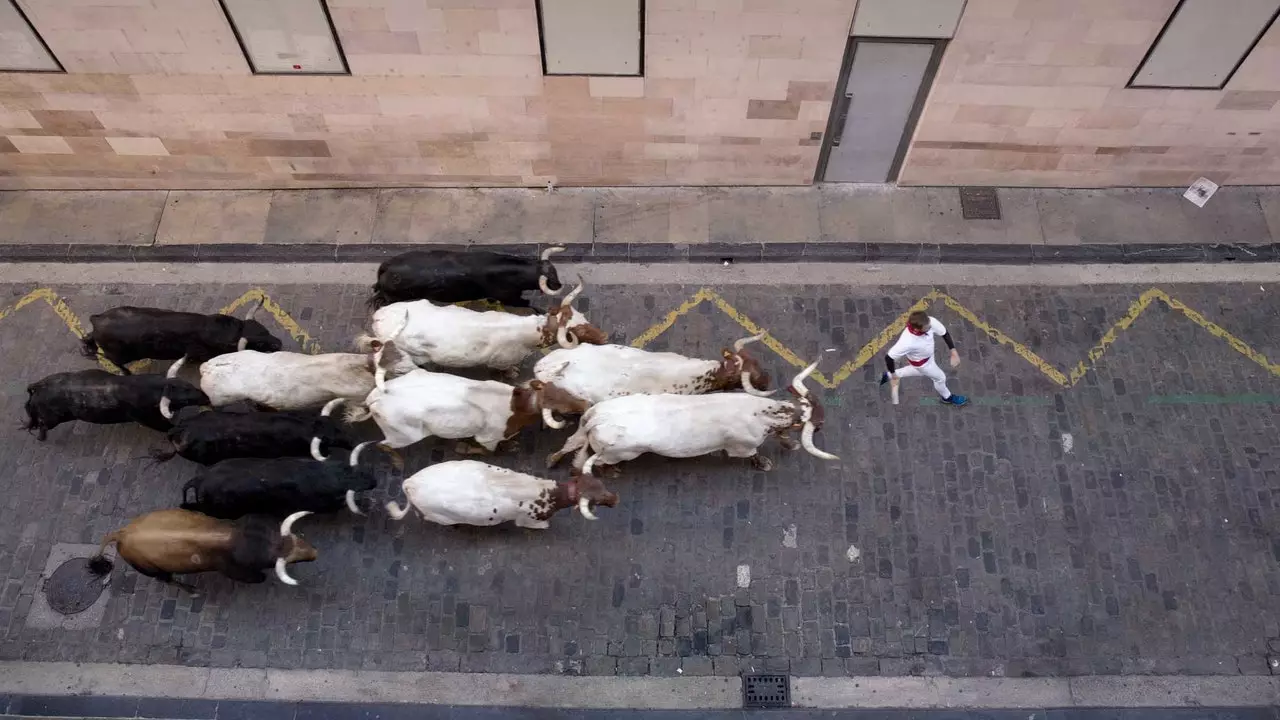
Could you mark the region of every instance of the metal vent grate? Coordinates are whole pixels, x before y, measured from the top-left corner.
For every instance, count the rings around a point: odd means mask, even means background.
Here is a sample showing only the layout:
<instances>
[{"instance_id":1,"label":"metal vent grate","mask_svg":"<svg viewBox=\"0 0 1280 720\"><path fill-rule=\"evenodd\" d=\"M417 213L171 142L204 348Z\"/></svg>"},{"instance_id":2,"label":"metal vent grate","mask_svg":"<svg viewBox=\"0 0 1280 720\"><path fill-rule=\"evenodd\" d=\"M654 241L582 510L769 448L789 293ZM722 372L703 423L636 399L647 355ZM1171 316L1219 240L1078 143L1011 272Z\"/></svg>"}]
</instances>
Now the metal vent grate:
<instances>
[{"instance_id":1,"label":"metal vent grate","mask_svg":"<svg viewBox=\"0 0 1280 720\"><path fill-rule=\"evenodd\" d=\"M959 191L963 219L974 219L997 220L1001 219L1001 212L997 192L994 188L978 187L963 187Z\"/></svg>"},{"instance_id":2,"label":"metal vent grate","mask_svg":"<svg viewBox=\"0 0 1280 720\"><path fill-rule=\"evenodd\" d=\"M791 704L790 695L789 676L782 674L749 674L743 676L743 704L745 709L774 708L789 708Z\"/></svg>"}]
</instances>

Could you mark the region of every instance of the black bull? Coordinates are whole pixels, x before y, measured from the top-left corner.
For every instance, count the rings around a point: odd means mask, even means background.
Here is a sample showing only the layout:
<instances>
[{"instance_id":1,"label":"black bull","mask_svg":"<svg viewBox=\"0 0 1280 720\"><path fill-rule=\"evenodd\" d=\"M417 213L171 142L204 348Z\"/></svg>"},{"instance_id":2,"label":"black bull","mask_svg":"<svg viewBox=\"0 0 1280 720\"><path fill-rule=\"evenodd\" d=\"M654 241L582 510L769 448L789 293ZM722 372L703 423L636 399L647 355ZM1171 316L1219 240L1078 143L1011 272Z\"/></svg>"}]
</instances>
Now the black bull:
<instances>
[{"instance_id":1,"label":"black bull","mask_svg":"<svg viewBox=\"0 0 1280 720\"><path fill-rule=\"evenodd\" d=\"M175 414L174 425L167 436L171 449L153 452L153 458L163 462L176 455L203 465L210 465L232 458L310 457L312 438L319 438L323 446L350 450L354 444L344 428L334 418L322 417L312 411L234 411L226 409L201 411L189 408Z\"/></svg>"},{"instance_id":2,"label":"black bull","mask_svg":"<svg viewBox=\"0 0 1280 720\"><path fill-rule=\"evenodd\" d=\"M53 374L29 385L25 409L28 419L26 425L27 431L35 431L39 440L44 441L48 432L60 424L77 420L99 424L135 422L154 430L165 431L171 429L171 423L160 414L158 404L167 393L173 408L209 405L210 401L202 391L187 382L158 375L118 376L102 370L88 370Z\"/></svg>"},{"instance_id":3,"label":"black bull","mask_svg":"<svg viewBox=\"0 0 1280 720\"><path fill-rule=\"evenodd\" d=\"M282 346L281 340L273 336L262 324L251 318L257 307L243 320L223 314L206 315L152 308L123 306L90 317L92 330L83 340L83 353L89 357L96 357L99 351L125 374L129 374L126 364L142 359L175 360L185 357L191 362L202 362L220 355L246 349L268 352L279 351Z\"/></svg>"},{"instance_id":4,"label":"black bull","mask_svg":"<svg viewBox=\"0 0 1280 720\"><path fill-rule=\"evenodd\" d=\"M428 300L444 304L489 299L513 307L531 307L530 302L521 295L526 291L541 291L547 294L558 294L563 288L555 268L548 258L563 248L548 248L537 258L525 258L489 251L414 250L393 257L381 263L368 305L372 310L391 303L418 300Z\"/></svg>"},{"instance_id":5,"label":"black bull","mask_svg":"<svg viewBox=\"0 0 1280 720\"><path fill-rule=\"evenodd\" d=\"M280 517L302 510L320 513L334 512L346 505L353 513L362 514L355 502L355 493L376 488L376 478L370 468L358 465L361 452L369 443L362 443L346 458L336 454L322 463L310 458L228 459L200 472L183 487L182 509L200 512L216 518L233 519L252 513Z\"/></svg>"}]
</instances>

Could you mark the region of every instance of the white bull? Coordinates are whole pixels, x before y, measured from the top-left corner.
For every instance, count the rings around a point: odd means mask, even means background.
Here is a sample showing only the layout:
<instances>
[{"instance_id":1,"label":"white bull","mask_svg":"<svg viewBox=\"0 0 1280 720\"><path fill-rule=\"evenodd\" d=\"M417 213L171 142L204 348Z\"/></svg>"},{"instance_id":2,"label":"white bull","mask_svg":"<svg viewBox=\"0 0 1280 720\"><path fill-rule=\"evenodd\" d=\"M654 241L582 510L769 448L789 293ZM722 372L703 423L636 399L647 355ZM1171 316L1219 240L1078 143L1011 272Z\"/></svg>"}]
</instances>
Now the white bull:
<instances>
[{"instance_id":1,"label":"white bull","mask_svg":"<svg viewBox=\"0 0 1280 720\"><path fill-rule=\"evenodd\" d=\"M560 428L564 425L551 416L552 411L569 414L577 414L587 410L584 402L565 393L554 385L535 380L518 387L495 381L479 381L448 374L416 369L399 377L381 382L365 397L362 404L350 406L346 416L347 422L358 422L372 417L385 435L381 446L388 449L404 448L428 437L451 439L472 438L491 453L501 441L514 437L519 431L543 418L551 427ZM337 398L326 405L321 414L328 416L345 398ZM319 439L313 441L312 455L318 460L325 459L318 453Z\"/></svg>"},{"instance_id":2,"label":"white bull","mask_svg":"<svg viewBox=\"0 0 1280 720\"><path fill-rule=\"evenodd\" d=\"M215 407L242 401L247 401L277 410L299 410L319 407L335 398L365 398L375 387L375 372L378 368L379 354L331 353L315 355L289 352L261 353L250 349L214 357L200 367L200 386ZM413 364L403 357L388 371L393 375L414 369ZM184 357L173 364L167 374L174 378L185 362ZM162 400L162 413L168 410Z\"/></svg>"},{"instance_id":3,"label":"white bull","mask_svg":"<svg viewBox=\"0 0 1280 720\"><path fill-rule=\"evenodd\" d=\"M577 507L586 519L596 520L590 509L593 505L616 506L617 495L605 489L598 479L588 476L576 477L563 484L472 460L460 460L440 463L421 470L404 481L403 488L410 503L403 507L390 500L385 507L393 519L401 521L413 506L429 521L444 525L461 524L487 526L513 521L519 528L544 529L549 527L549 518L561 509Z\"/></svg>"},{"instance_id":4,"label":"white bull","mask_svg":"<svg viewBox=\"0 0 1280 720\"><path fill-rule=\"evenodd\" d=\"M795 449L795 442L788 437L789 430L802 429L800 444L811 454L822 459L835 460L839 457L816 448L812 435L822 422L822 409L816 398L809 395L803 381L817 367L817 361L799 373L792 381L790 388L797 396L796 401L782 401L741 393L725 393L706 395L634 395L606 400L590 408L583 416L578 429L560 450L547 457L548 467L552 467L570 452L575 452L574 467L589 474L596 464L611 466L637 457L647 452L674 458L689 458L722 451L732 457L751 458L754 466L761 470L769 470L773 463L758 450L769 437L778 437L785 449Z\"/></svg>"},{"instance_id":5,"label":"white bull","mask_svg":"<svg viewBox=\"0 0 1280 720\"><path fill-rule=\"evenodd\" d=\"M584 288L580 284L549 314L523 316L497 311L476 311L452 305L439 306L425 300L395 303L385 306L374 313L370 333L357 338L357 348L365 352L377 350L384 343L392 342L418 365L433 365L449 368L485 367L512 372L536 349L557 344L566 348L576 347L580 343L601 344L607 341L607 334L589 324L584 316L572 308L572 303Z\"/></svg>"},{"instance_id":6,"label":"white bull","mask_svg":"<svg viewBox=\"0 0 1280 720\"><path fill-rule=\"evenodd\" d=\"M557 349L538 360L534 368L534 377L545 383L552 383L592 405L613 398L636 394L664 394L691 395L742 388L750 394L764 396L769 384L769 376L761 368L759 362L742 351L745 345L763 338L762 334L735 341L732 349L723 348L721 360L704 360L667 352L653 352L627 346L612 344L595 346L585 345L570 350Z\"/></svg>"}]
</instances>

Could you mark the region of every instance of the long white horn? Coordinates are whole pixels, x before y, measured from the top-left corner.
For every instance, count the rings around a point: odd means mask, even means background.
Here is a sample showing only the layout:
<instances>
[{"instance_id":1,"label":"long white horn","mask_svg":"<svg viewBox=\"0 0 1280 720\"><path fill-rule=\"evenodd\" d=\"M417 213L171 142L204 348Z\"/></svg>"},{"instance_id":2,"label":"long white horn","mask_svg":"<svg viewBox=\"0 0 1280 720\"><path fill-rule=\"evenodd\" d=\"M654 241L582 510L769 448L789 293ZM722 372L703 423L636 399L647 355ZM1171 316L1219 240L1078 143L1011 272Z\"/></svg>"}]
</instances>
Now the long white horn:
<instances>
[{"instance_id":1,"label":"long white horn","mask_svg":"<svg viewBox=\"0 0 1280 720\"><path fill-rule=\"evenodd\" d=\"M557 329L557 342L562 348L569 349L574 349L580 344L576 336L569 333L566 326L560 325Z\"/></svg>"},{"instance_id":2,"label":"long white horn","mask_svg":"<svg viewBox=\"0 0 1280 720\"><path fill-rule=\"evenodd\" d=\"M815 429L811 422L805 422L801 435L801 443L805 450L816 457L826 460L839 460L838 456L826 452L819 449L814 445L813 436Z\"/></svg>"},{"instance_id":3,"label":"long white horn","mask_svg":"<svg viewBox=\"0 0 1280 720\"><path fill-rule=\"evenodd\" d=\"M248 341L245 337L241 337L238 341L237 346L237 351L243 351L247 349Z\"/></svg>"},{"instance_id":4,"label":"long white horn","mask_svg":"<svg viewBox=\"0 0 1280 720\"><path fill-rule=\"evenodd\" d=\"M324 405L321 411L321 417L329 417L335 409L346 401L346 398L336 398L331 400Z\"/></svg>"},{"instance_id":5,"label":"long white horn","mask_svg":"<svg viewBox=\"0 0 1280 720\"><path fill-rule=\"evenodd\" d=\"M353 468L357 467L359 456L364 448L369 445L373 444L377 441L367 441L357 445L352 451L349 458L349 465Z\"/></svg>"},{"instance_id":6,"label":"long white horn","mask_svg":"<svg viewBox=\"0 0 1280 720\"><path fill-rule=\"evenodd\" d=\"M598 455L598 453L589 457L584 463L582 469L582 474L587 475L591 475L594 464Z\"/></svg>"},{"instance_id":7,"label":"long white horn","mask_svg":"<svg viewBox=\"0 0 1280 720\"><path fill-rule=\"evenodd\" d=\"M808 396L808 389L803 385L804 381L816 368L820 361L815 361L803 370L792 380L791 385L802 398Z\"/></svg>"},{"instance_id":8,"label":"long white horn","mask_svg":"<svg viewBox=\"0 0 1280 720\"><path fill-rule=\"evenodd\" d=\"M246 322L253 319L259 310L263 307L266 298L261 298L251 310L245 315L244 320Z\"/></svg>"},{"instance_id":9,"label":"long white horn","mask_svg":"<svg viewBox=\"0 0 1280 720\"><path fill-rule=\"evenodd\" d=\"M572 304L584 289L585 283L580 282L578 286L565 297L561 302L560 307L570 307Z\"/></svg>"},{"instance_id":10,"label":"long white horn","mask_svg":"<svg viewBox=\"0 0 1280 720\"><path fill-rule=\"evenodd\" d=\"M591 511L589 507L589 499L585 497L580 497L578 501L578 508L585 519L592 520L597 520L597 518Z\"/></svg>"},{"instance_id":11,"label":"long white horn","mask_svg":"<svg viewBox=\"0 0 1280 720\"><path fill-rule=\"evenodd\" d=\"M313 436L310 446L310 452L312 456L316 461L323 462L328 458L320 452L321 440L318 436Z\"/></svg>"},{"instance_id":12,"label":"long white horn","mask_svg":"<svg viewBox=\"0 0 1280 720\"><path fill-rule=\"evenodd\" d=\"M159 411L165 420L173 420L173 413L171 409L171 403L170 398L166 395L162 395L159 405Z\"/></svg>"},{"instance_id":13,"label":"long white horn","mask_svg":"<svg viewBox=\"0 0 1280 720\"><path fill-rule=\"evenodd\" d=\"M563 290L563 285L560 290L552 291L549 286L546 275L539 275L538 283L540 289L545 295L552 296L559 295Z\"/></svg>"},{"instance_id":14,"label":"long white horn","mask_svg":"<svg viewBox=\"0 0 1280 720\"><path fill-rule=\"evenodd\" d=\"M171 379L176 378L179 372L184 365L188 357L184 356L183 357L174 362L166 373L166 378Z\"/></svg>"},{"instance_id":15,"label":"long white horn","mask_svg":"<svg viewBox=\"0 0 1280 720\"><path fill-rule=\"evenodd\" d=\"M364 515L364 513L360 510L355 501L355 491L350 489L346 491L345 499L347 506L351 512L357 515Z\"/></svg>"},{"instance_id":16,"label":"long white horn","mask_svg":"<svg viewBox=\"0 0 1280 720\"><path fill-rule=\"evenodd\" d=\"M737 340L732 346L735 353L740 351L747 345L753 342L761 341L767 332L763 331L757 335Z\"/></svg>"},{"instance_id":17,"label":"long white horn","mask_svg":"<svg viewBox=\"0 0 1280 720\"><path fill-rule=\"evenodd\" d=\"M312 514L310 511L299 511L288 516L282 523L280 532L282 537L287 537L292 535L292 527L295 522L303 517Z\"/></svg>"},{"instance_id":18,"label":"long white horn","mask_svg":"<svg viewBox=\"0 0 1280 720\"><path fill-rule=\"evenodd\" d=\"M540 256L540 260L544 261L548 260L551 255L565 251L566 248L562 246L555 246L545 249Z\"/></svg>"},{"instance_id":19,"label":"long white horn","mask_svg":"<svg viewBox=\"0 0 1280 720\"><path fill-rule=\"evenodd\" d=\"M293 586L298 585L297 581L290 577L286 570L287 563L285 558L277 558L275 565L275 573L278 579L283 583Z\"/></svg>"},{"instance_id":20,"label":"long white horn","mask_svg":"<svg viewBox=\"0 0 1280 720\"><path fill-rule=\"evenodd\" d=\"M773 395L777 390L763 391L757 389L751 384L749 374L749 373L745 371L741 373L741 383L745 392L751 395L759 397L767 397Z\"/></svg>"},{"instance_id":21,"label":"long white horn","mask_svg":"<svg viewBox=\"0 0 1280 720\"><path fill-rule=\"evenodd\" d=\"M544 423L549 427L553 429L563 429L566 424L562 421L556 420L552 411L548 408L542 408L541 412Z\"/></svg>"}]
</instances>

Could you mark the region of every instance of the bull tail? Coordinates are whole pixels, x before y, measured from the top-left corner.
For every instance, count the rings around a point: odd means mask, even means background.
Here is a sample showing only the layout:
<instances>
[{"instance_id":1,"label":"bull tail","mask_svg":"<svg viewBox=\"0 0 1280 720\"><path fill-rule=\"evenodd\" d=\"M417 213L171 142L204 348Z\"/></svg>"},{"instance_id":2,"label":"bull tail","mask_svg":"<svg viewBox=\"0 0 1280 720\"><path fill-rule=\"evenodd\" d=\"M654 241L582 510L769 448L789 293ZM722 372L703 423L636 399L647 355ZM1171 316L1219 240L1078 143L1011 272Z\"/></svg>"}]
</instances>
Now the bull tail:
<instances>
[{"instance_id":1,"label":"bull tail","mask_svg":"<svg viewBox=\"0 0 1280 720\"><path fill-rule=\"evenodd\" d=\"M385 507L390 517L394 520L402 520L409 512L412 505L406 501L405 507L401 507L393 500L386 503Z\"/></svg>"},{"instance_id":2,"label":"bull tail","mask_svg":"<svg viewBox=\"0 0 1280 720\"><path fill-rule=\"evenodd\" d=\"M99 347L93 337L92 332L84 336L81 340L82 347L81 352L86 358L96 359L99 352Z\"/></svg>"},{"instance_id":3,"label":"bull tail","mask_svg":"<svg viewBox=\"0 0 1280 720\"><path fill-rule=\"evenodd\" d=\"M374 351L375 344L378 340L373 335L366 333L362 333L356 338L355 343L357 351L363 353L370 353Z\"/></svg>"},{"instance_id":4,"label":"bull tail","mask_svg":"<svg viewBox=\"0 0 1280 720\"><path fill-rule=\"evenodd\" d=\"M110 544L119 540L119 531L113 531L105 536L100 546L98 554L89 559L88 566L89 571L94 575L100 577L107 575L113 568L113 563L105 555L105 551Z\"/></svg>"}]
</instances>

